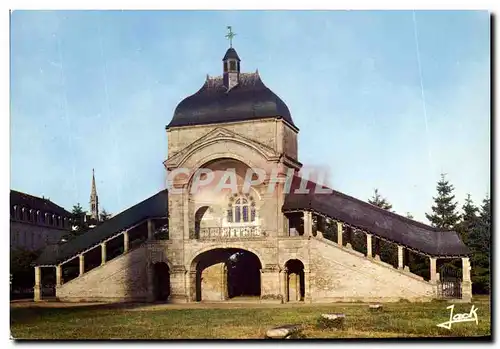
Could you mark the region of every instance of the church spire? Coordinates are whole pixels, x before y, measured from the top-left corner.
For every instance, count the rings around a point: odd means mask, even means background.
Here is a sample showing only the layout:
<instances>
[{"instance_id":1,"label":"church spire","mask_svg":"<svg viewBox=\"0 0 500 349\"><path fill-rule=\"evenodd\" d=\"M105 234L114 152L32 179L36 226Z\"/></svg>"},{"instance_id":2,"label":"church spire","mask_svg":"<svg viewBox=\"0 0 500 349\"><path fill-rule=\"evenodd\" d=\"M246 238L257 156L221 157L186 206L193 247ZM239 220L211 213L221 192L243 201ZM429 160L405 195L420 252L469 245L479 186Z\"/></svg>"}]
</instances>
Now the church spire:
<instances>
[{"instance_id":1,"label":"church spire","mask_svg":"<svg viewBox=\"0 0 500 349\"><path fill-rule=\"evenodd\" d=\"M236 51L232 46L232 40L236 34L232 32L232 26L227 26L228 32L226 36L230 42L230 47L227 51L223 59L223 79L224 85L227 89L228 92L239 83L240 67L240 59Z\"/></svg>"},{"instance_id":2,"label":"church spire","mask_svg":"<svg viewBox=\"0 0 500 349\"><path fill-rule=\"evenodd\" d=\"M99 220L98 202L97 189L96 191L95 177L94 168L92 171L92 183L90 199L91 217L92 219Z\"/></svg>"}]
</instances>

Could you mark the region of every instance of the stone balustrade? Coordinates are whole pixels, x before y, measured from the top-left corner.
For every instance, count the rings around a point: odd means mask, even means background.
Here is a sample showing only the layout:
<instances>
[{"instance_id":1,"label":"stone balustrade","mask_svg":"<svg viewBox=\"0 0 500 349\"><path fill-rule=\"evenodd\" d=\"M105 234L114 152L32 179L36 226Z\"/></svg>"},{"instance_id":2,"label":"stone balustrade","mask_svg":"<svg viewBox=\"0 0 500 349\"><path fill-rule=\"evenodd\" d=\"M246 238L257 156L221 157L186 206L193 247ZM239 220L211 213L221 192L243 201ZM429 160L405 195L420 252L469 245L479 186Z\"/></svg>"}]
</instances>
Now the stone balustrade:
<instances>
[{"instance_id":1,"label":"stone balustrade","mask_svg":"<svg viewBox=\"0 0 500 349\"><path fill-rule=\"evenodd\" d=\"M195 235L197 239L203 240L206 239L221 239L244 238L253 238L264 237L265 235L260 226L241 226L239 227L207 227L199 228Z\"/></svg>"}]
</instances>

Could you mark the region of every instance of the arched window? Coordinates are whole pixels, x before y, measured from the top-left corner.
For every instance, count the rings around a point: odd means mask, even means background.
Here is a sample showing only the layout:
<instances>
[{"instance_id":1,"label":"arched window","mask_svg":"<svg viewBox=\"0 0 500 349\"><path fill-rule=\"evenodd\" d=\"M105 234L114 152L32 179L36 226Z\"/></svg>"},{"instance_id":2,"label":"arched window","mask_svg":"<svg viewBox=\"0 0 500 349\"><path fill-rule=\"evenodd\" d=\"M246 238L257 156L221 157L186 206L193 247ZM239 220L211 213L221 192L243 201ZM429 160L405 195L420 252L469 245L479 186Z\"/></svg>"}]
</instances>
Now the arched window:
<instances>
[{"instance_id":1,"label":"arched window","mask_svg":"<svg viewBox=\"0 0 500 349\"><path fill-rule=\"evenodd\" d=\"M256 218L256 213L255 202L252 196L248 196L248 193L244 196L240 196L236 194L230 198L227 213L227 219L228 223L243 223L254 222Z\"/></svg>"},{"instance_id":2,"label":"arched window","mask_svg":"<svg viewBox=\"0 0 500 349\"><path fill-rule=\"evenodd\" d=\"M230 61L230 69L231 71L235 71L236 69L236 62L234 61Z\"/></svg>"}]
</instances>

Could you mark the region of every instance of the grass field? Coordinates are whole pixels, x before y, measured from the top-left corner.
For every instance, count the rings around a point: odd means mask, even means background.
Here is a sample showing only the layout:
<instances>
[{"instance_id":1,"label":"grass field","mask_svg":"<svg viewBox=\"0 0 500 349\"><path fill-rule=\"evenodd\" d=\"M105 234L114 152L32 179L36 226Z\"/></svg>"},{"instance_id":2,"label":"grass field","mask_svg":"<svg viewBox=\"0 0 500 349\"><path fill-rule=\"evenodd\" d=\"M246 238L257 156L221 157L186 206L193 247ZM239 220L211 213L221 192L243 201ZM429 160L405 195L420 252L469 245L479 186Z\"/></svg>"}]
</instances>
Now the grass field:
<instances>
[{"instance_id":1,"label":"grass field","mask_svg":"<svg viewBox=\"0 0 500 349\"><path fill-rule=\"evenodd\" d=\"M381 311L371 312L366 304L361 303L318 305L277 305L263 304L247 305L227 304L215 305L209 304L179 305L144 305L146 304L65 306L54 303L50 305L19 305L11 304L11 335L16 339L260 339L264 338L266 330L272 327L287 324L303 324L306 338L359 338L489 336L491 332L489 297L475 298L471 304L456 303L454 313L469 313L472 304L477 307L478 323L468 322L452 324L451 330L435 326L450 319L450 312L446 308L450 303L442 302L420 303L396 303L384 304ZM345 326L343 330L328 329L324 330L316 327L316 322L321 313L346 313Z\"/></svg>"}]
</instances>

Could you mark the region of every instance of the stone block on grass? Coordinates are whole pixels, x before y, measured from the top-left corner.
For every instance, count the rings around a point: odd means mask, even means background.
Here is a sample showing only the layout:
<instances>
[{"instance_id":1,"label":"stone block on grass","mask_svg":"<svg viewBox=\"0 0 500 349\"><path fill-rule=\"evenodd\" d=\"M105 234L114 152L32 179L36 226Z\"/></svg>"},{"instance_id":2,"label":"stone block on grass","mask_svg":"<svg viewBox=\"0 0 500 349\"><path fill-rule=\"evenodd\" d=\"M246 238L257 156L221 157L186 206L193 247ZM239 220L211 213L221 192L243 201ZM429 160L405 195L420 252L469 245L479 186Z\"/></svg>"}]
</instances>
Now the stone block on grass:
<instances>
[{"instance_id":1,"label":"stone block on grass","mask_svg":"<svg viewBox=\"0 0 500 349\"><path fill-rule=\"evenodd\" d=\"M345 314L322 314L318 320L317 324L319 328L321 328L344 329Z\"/></svg>"},{"instance_id":2,"label":"stone block on grass","mask_svg":"<svg viewBox=\"0 0 500 349\"><path fill-rule=\"evenodd\" d=\"M294 325L285 325L269 329L266 333L266 339L289 339L304 338L304 335L302 333L302 326L296 324Z\"/></svg>"},{"instance_id":3,"label":"stone block on grass","mask_svg":"<svg viewBox=\"0 0 500 349\"><path fill-rule=\"evenodd\" d=\"M369 310L373 312L380 311L384 310L383 309L382 305L380 304L370 304L369 306Z\"/></svg>"}]
</instances>

